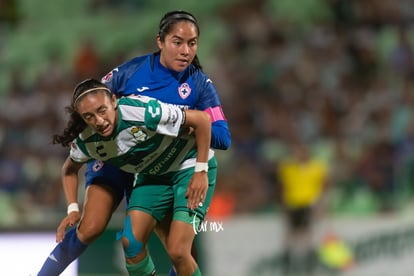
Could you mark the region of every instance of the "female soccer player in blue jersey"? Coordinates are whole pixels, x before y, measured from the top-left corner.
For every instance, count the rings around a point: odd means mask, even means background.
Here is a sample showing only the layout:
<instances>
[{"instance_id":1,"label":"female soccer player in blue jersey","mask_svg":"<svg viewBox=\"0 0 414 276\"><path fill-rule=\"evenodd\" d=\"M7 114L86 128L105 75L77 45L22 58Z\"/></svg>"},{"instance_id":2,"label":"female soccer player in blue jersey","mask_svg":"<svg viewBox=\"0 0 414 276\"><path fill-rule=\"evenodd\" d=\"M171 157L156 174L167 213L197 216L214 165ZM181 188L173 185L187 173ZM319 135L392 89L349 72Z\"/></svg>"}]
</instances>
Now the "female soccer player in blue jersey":
<instances>
[{"instance_id":1,"label":"female soccer player in blue jersey","mask_svg":"<svg viewBox=\"0 0 414 276\"><path fill-rule=\"evenodd\" d=\"M134 94L149 95L162 101L179 105L191 109L203 110L210 114L212 125L211 148L225 150L230 146L231 140L227 122L223 113L217 92L212 82L203 72L196 55L197 51L199 35L199 29L196 19L189 13L181 11L174 11L168 13L161 19L157 36L158 52L135 58L116 68L106 75L103 80L118 97ZM42 268L39 275L58 275L75 259L103 232L111 217L112 213L118 206L125 193L126 183L132 183L134 175L120 171L117 167L97 161L90 161L88 165L86 175L86 190L82 216L77 228L73 228L64 234L65 228L74 225L79 219L68 225L64 219L58 228L57 235L59 241L64 237L63 241L58 244L51 254L54 258L48 258ZM164 228L157 224L156 231L168 250L170 247L165 243L170 223L163 221ZM70 202L67 212L73 212L79 216L79 209L76 202ZM175 275L172 269L169 275ZM52 259L58 259L57 263Z\"/></svg>"}]
</instances>

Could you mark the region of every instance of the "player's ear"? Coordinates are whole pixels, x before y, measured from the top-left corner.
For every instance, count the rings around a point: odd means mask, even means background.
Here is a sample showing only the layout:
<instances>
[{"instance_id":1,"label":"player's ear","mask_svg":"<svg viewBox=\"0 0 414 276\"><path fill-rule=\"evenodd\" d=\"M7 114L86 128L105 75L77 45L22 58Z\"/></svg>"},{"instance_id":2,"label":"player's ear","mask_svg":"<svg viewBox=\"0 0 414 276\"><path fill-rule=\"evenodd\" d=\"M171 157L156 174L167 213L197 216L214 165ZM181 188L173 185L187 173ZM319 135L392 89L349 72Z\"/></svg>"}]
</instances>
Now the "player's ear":
<instances>
[{"instance_id":1,"label":"player's ear","mask_svg":"<svg viewBox=\"0 0 414 276\"><path fill-rule=\"evenodd\" d=\"M112 94L111 99L112 105L115 111L116 109L117 111L117 106L118 108L117 103L117 99L115 95L116 94Z\"/></svg>"},{"instance_id":2,"label":"player's ear","mask_svg":"<svg viewBox=\"0 0 414 276\"><path fill-rule=\"evenodd\" d=\"M162 50L163 47L160 35L157 35L156 40L157 45L160 51L161 50Z\"/></svg>"}]
</instances>

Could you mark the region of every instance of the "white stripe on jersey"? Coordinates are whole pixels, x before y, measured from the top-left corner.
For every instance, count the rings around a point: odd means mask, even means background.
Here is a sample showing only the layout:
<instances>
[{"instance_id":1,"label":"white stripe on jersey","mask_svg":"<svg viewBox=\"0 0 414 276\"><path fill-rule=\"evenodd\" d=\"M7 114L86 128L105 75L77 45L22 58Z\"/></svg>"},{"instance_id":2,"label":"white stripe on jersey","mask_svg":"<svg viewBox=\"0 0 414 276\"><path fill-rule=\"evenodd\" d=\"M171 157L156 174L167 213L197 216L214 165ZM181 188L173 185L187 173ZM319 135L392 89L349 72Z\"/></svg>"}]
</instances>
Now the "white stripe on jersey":
<instances>
[{"instance_id":1,"label":"white stripe on jersey","mask_svg":"<svg viewBox=\"0 0 414 276\"><path fill-rule=\"evenodd\" d=\"M122 109L122 118L123 120L132 121L139 121L144 122L145 120L145 107L141 107L125 105L121 105L118 107Z\"/></svg>"},{"instance_id":2,"label":"white stripe on jersey","mask_svg":"<svg viewBox=\"0 0 414 276\"><path fill-rule=\"evenodd\" d=\"M153 118L158 117L160 114L161 116L160 120L157 126L156 132L160 134L177 137L184 119L183 111L178 106L170 104L166 104L159 102L161 110L158 108L154 109L150 106L146 107L140 107L128 105L120 104L119 107L121 110L122 116L122 120L129 121L138 121L146 123L145 118L145 111L148 110L148 114L153 114ZM130 97L133 98L137 98L141 101L145 102L149 102L150 97Z\"/></svg>"}]
</instances>

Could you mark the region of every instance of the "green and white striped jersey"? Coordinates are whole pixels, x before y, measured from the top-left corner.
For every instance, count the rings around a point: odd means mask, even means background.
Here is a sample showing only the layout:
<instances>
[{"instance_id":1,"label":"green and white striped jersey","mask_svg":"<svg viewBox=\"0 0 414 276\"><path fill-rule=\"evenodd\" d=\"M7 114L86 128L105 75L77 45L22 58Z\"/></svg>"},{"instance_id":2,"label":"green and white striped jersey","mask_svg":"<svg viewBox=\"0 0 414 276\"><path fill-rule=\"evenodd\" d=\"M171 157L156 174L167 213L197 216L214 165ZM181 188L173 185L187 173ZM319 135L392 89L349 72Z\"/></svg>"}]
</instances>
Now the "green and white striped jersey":
<instances>
[{"instance_id":1,"label":"green and white striped jersey","mask_svg":"<svg viewBox=\"0 0 414 276\"><path fill-rule=\"evenodd\" d=\"M183 110L177 106L163 103L155 99L144 96L130 96L118 100L118 113L119 117L116 129L112 135L108 137L101 136L88 126L73 142L70 151L70 156L73 161L84 163L92 159L100 160L111 164L131 173L139 173L160 174L175 171L194 166L196 154L195 138L188 136L178 138L181 126L185 118Z\"/></svg>"}]
</instances>

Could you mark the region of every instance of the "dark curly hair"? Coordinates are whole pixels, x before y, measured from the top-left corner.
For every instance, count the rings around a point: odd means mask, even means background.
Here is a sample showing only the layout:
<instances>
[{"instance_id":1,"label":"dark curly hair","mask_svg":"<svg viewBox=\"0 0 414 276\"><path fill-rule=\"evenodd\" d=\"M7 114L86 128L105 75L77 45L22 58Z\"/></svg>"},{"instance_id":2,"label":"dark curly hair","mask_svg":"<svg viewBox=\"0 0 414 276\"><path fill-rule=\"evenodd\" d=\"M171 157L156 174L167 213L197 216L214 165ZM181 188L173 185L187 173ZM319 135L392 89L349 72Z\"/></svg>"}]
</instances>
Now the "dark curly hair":
<instances>
[{"instance_id":1,"label":"dark curly hair","mask_svg":"<svg viewBox=\"0 0 414 276\"><path fill-rule=\"evenodd\" d=\"M52 144L60 144L65 147L69 146L76 137L84 130L87 125L79 114L76 109L76 105L77 101L83 97L87 93L92 93L103 90L108 93L111 93L109 89L106 85L95 79L86 79L78 84L75 88L73 93L71 105L66 107L65 110L69 115L69 120L65 129L64 129L62 134L54 134L52 137Z\"/></svg>"}]
</instances>

